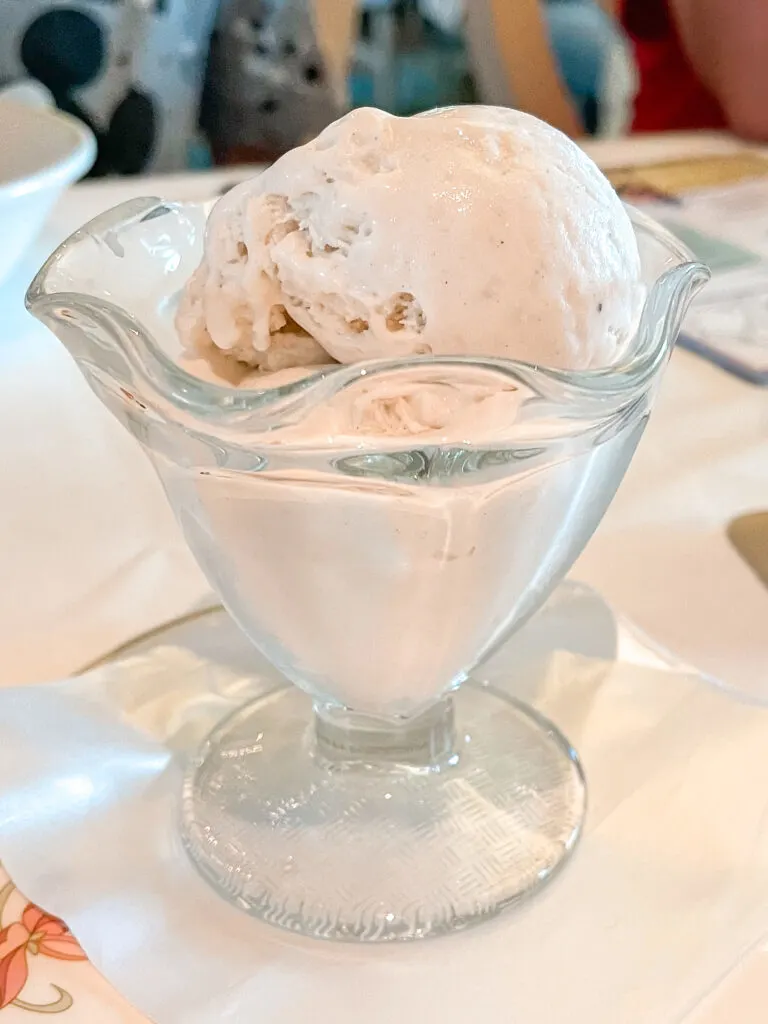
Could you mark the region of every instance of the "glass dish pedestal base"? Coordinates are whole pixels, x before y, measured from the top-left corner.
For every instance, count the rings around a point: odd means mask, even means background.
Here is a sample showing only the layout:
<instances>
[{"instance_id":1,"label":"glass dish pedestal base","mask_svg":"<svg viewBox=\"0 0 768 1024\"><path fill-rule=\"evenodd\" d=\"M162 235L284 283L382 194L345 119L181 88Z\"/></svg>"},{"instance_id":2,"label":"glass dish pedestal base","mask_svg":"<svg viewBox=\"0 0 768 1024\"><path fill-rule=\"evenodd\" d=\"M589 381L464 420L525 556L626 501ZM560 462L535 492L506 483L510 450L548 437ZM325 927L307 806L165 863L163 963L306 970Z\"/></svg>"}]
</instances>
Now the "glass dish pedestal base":
<instances>
[{"instance_id":1,"label":"glass dish pedestal base","mask_svg":"<svg viewBox=\"0 0 768 1024\"><path fill-rule=\"evenodd\" d=\"M488 918L542 886L567 859L581 831L586 801L584 778L576 754L556 728L530 708L488 687L468 683L421 716L398 725L352 714L332 706L318 705L293 686L279 687L242 708L215 728L186 776L183 799L183 835L188 852L204 877L233 903L266 922L306 936L362 942L409 940L449 933Z\"/></svg>"}]
</instances>

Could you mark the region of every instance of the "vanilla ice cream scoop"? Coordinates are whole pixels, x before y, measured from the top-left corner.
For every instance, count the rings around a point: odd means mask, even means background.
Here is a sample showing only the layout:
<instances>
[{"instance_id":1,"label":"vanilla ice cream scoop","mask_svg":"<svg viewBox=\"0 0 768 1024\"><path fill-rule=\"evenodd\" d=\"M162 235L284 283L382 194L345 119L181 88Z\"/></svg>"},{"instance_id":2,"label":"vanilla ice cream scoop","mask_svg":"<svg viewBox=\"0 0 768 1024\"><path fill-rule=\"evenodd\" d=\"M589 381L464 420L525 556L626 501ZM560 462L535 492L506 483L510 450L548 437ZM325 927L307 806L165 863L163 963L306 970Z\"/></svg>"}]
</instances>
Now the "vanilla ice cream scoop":
<instances>
[{"instance_id":1,"label":"vanilla ice cream scoop","mask_svg":"<svg viewBox=\"0 0 768 1024\"><path fill-rule=\"evenodd\" d=\"M613 189L592 161L568 137L533 117L510 109L476 106L445 109L403 119L373 109L357 109L329 127L312 142L285 155L259 177L240 186L218 203L210 218L204 261L187 286L176 322L186 346L199 351L213 345L245 363L266 370L422 354L503 357L567 370L611 365L631 338L643 300L638 249L628 216Z\"/></svg>"}]
</instances>

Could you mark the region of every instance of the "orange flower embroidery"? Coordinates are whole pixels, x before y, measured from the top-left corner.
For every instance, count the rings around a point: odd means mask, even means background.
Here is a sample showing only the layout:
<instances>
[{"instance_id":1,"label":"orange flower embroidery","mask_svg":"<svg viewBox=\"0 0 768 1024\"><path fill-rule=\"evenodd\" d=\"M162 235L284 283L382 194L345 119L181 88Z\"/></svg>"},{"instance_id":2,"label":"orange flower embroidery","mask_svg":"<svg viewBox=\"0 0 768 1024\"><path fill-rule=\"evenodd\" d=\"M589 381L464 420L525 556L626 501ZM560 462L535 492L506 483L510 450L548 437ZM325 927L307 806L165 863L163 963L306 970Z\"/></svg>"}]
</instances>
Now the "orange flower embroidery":
<instances>
[{"instance_id":1,"label":"orange flower embroidery","mask_svg":"<svg viewBox=\"0 0 768 1024\"><path fill-rule=\"evenodd\" d=\"M0 932L0 1010L14 1002L22 992L28 977L28 956L42 955L61 960L83 960L88 959L79 944L63 921L46 913L34 904L28 903L19 922L14 922Z\"/></svg>"}]
</instances>

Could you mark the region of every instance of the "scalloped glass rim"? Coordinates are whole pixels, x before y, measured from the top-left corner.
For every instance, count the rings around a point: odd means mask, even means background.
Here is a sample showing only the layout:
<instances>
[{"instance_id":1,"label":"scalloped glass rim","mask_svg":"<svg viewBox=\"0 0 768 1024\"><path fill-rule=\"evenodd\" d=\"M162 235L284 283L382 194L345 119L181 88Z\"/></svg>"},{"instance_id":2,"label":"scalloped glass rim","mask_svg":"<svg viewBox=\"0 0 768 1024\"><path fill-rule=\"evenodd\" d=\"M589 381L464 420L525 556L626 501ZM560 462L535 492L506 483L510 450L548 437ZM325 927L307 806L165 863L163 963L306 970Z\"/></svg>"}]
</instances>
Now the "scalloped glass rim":
<instances>
[{"instance_id":1,"label":"scalloped glass rim","mask_svg":"<svg viewBox=\"0 0 768 1024\"><path fill-rule=\"evenodd\" d=\"M116 232L161 216L200 213L207 216L215 202L170 203L153 196L127 201L95 217L76 231L55 250L34 278L26 294L26 308L43 321L64 303L86 311L108 330L115 321L125 328L132 345L122 353L135 375L177 408L211 422L227 422L250 412L269 411L282 415L311 396L313 404L327 399L362 376L414 366L467 366L494 371L531 387L537 393L569 406L569 414L578 418L613 414L645 391L665 361L674 341L672 326L680 316L690 290L702 286L710 276L709 268L695 259L691 251L662 226L637 209L625 204L636 234L648 237L667 252L667 269L656 279L646 298L634 341L625 360L607 367L576 371L566 371L508 359L449 356L420 356L390 360L371 360L326 368L284 386L261 389L236 388L200 380L168 356L135 314L102 298L54 288L52 279L58 266L74 247L93 237L106 240Z\"/></svg>"}]
</instances>

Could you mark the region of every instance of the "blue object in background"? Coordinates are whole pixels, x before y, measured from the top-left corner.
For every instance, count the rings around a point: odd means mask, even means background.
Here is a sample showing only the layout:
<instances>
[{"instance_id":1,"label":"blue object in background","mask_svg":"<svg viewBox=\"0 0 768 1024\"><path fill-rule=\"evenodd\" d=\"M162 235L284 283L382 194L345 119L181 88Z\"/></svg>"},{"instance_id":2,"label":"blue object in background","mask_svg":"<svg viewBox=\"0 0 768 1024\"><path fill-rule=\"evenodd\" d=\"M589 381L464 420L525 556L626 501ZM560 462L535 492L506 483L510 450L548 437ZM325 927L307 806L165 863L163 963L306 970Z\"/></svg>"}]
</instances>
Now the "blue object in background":
<instances>
[{"instance_id":1,"label":"blue object in background","mask_svg":"<svg viewBox=\"0 0 768 1024\"><path fill-rule=\"evenodd\" d=\"M598 108L608 56L617 39L617 30L609 16L592 0L544 0L542 6L549 33L551 47L566 86L582 116L588 133L597 129ZM441 31L428 21L424 28L422 45L416 49L397 50L393 113L407 114L437 106L471 102L475 99L467 85L469 63L458 27L455 32ZM349 78L352 106L376 105L373 79L369 70L358 65ZM378 6L391 9L392 4L383 3Z\"/></svg>"},{"instance_id":2,"label":"blue object in background","mask_svg":"<svg viewBox=\"0 0 768 1024\"><path fill-rule=\"evenodd\" d=\"M594 132L597 126L597 108L603 85L603 78L609 53L616 40L616 29L611 19L593 0L551 0L546 5L546 16L552 50L558 63L562 77L584 120L587 131Z\"/></svg>"},{"instance_id":3,"label":"blue object in background","mask_svg":"<svg viewBox=\"0 0 768 1024\"><path fill-rule=\"evenodd\" d=\"M467 59L461 41L446 38L437 40L429 40L423 48L398 53L396 58L395 93L395 106L391 112L401 115L406 115L441 106L473 102L475 98L468 83ZM351 106L377 106L373 76L367 68L355 67L349 79Z\"/></svg>"}]
</instances>

